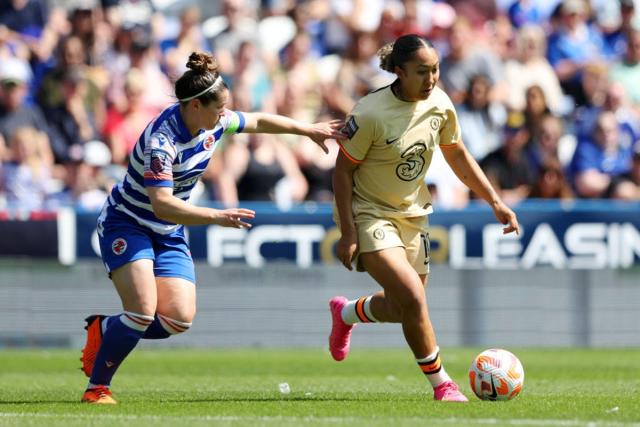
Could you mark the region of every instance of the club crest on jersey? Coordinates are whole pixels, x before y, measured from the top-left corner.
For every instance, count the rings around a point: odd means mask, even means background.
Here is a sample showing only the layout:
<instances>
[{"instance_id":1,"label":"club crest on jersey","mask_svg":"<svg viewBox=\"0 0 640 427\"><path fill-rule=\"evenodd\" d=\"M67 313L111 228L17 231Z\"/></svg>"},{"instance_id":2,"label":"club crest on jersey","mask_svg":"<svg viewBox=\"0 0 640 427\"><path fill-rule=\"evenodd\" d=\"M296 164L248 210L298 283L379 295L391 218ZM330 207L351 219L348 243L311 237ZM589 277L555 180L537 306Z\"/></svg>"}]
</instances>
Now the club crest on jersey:
<instances>
[{"instance_id":1,"label":"club crest on jersey","mask_svg":"<svg viewBox=\"0 0 640 427\"><path fill-rule=\"evenodd\" d=\"M214 144L215 140L214 136L209 134L203 143L203 148L204 146L205 150L211 150Z\"/></svg>"},{"instance_id":2,"label":"club crest on jersey","mask_svg":"<svg viewBox=\"0 0 640 427\"><path fill-rule=\"evenodd\" d=\"M168 156L166 152L162 150L152 150L150 157L150 167L151 171L157 174L163 171L166 160Z\"/></svg>"},{"instance_id":3,"label":"club crest on jersey","mask_svg":"<svg viewBox=\"0 0 640 427\"><path fill-rule=\"evenodd\" d=\"M373 237L378 240L383 240L385 236L385 235L384 231L380 228L376 228L373 233Z\"/></svg>"},{"instance_id":4,"label":"club crest on jersey","mask_svg":"<svg viewBox=\"0 0 640 427\"><path fill-rule=\"evenodd\" d=\"M342 127L341 132L347 135L349 139L352 139L354 135L355 135L359 128L353 116L351 116L345 124L343 128Z\"/></svg>"},{"instance_id":5,"label":"club crest on jersey","mask_svg":"<svg viewBox=\"0 0 640 427\"><path fill-rule=\"evenodd\" d=\"M431 127L434 131L439 129L440 128L441 120L440 118L434 117L430 119L430 125Z\"/></svg>"},{"instance_id":6,"label":"club crest on jersey","mask_svg":"<svg viewBox=\"0 0 640 427\"><path fill-rule=\"evenodd\" d=\"M117 255L121 255L126 251L127 247L127 243L125 239L121 238L116 238L112 243L112 251Z\"/></svg>"}]
</instances>

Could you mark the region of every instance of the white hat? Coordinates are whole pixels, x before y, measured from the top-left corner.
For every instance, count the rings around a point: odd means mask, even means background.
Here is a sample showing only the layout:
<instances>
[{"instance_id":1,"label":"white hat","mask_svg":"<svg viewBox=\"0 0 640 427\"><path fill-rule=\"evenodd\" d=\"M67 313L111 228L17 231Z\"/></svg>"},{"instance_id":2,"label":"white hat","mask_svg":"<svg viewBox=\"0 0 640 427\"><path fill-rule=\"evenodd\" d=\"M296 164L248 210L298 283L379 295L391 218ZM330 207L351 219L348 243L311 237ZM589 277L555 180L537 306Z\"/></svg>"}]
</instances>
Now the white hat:
<instances>
[{"instance_id":1,"label":"white hat","mask_svg":"<svg viewBox=\"0 0 640 427\"><path fill-rule=\"evenodd\" d=\"M20 59L13 57L0 61L0 82L28 83L31 79L32 73L28 63Z\"/></svg>"},{"instance_id":2,"label":"white hat","mask_svg":"<svg viewBox=\"0 0 640 427\"><path fill-rule=\"evenodd\" d=\"M97 140L92 140L83 144L83 156L82 160L87 164L93 166L101 167L109 165L111 161L111 153L108 146L104 142Z\"/></svg>"}]
</instances>

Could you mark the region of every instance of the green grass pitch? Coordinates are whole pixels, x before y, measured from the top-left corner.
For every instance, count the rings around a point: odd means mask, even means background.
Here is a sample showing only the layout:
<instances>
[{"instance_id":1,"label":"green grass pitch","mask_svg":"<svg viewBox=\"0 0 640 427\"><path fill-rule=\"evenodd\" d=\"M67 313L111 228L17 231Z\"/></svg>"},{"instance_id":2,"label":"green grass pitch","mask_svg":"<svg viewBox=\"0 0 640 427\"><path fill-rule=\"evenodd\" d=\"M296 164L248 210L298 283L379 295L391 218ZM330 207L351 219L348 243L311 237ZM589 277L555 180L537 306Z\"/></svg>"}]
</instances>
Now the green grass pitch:
<instances>
[{"instance_id":1,"label":"green grass pitch","mask_svg":"<svg viewBox=\"0 0 640 427\"><path fill-rule=\"evenodd\" d=\"M334 363L325 349L272 350L259 348L236 350L155 350L147 348L136 351L122 367L113 384L114 397L120 402L115 406L94 406L78 403L87 380L79 369L78 353L65 350L39 351L0 351L0 426L209 426L213 425L234 426L407 426L411 425L570 426L640 425L640 349L591 350L581 349L511 349L522 361L525 371L525 382L522 394L511 402L481 402L472 395L467 382L467 367L479 348L444 348L443 360L447 369L471 400L470 404L433 402L430 388L407 350L372 350L356 348L345 362ZM282 395L277 385L287 382L292 392Z\"/></svg>"}]
</instances>

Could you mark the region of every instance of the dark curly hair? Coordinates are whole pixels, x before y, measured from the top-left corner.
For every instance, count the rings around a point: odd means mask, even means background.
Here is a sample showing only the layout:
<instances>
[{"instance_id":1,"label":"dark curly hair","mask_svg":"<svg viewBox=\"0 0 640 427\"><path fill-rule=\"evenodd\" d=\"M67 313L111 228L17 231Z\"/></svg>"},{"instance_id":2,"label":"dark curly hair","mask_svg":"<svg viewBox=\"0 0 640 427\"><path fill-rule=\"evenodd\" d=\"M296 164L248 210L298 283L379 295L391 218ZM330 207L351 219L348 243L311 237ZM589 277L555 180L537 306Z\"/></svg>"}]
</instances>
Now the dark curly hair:
<instances>
[{"instance_id":1,"label":"dark curly hair","mask_svg":"<svg viewBox=\"0 0 640 427\"><path fill-rule=\"evenodd\" d=\"M435 48L430 42L415 34L409 34L400 37L394 42L386 44L378 50L377 55L380 59L380 68L393 74L396 66L402 67L407 62L413 59L416 51L424 47Z\"/></svg>"},{"instance_id":2,"label":"dark curly hair","mask_svg":"<svg viewBox=\"0 0 640 427\"><path fill-rule=\"evenodd\" d=\"M204 52L192 52L186 65L188 69L175 83L175 94L179 101L185 103L193 99L197 99L205 105L213 101L217 101L221 92L227 89L227 86L221 77L218 71L218 64L212 55ZM204 91L205 92L195 98L192 97ZM207 87L212 89L207 91Z\"/></svg>"}]
</instances>

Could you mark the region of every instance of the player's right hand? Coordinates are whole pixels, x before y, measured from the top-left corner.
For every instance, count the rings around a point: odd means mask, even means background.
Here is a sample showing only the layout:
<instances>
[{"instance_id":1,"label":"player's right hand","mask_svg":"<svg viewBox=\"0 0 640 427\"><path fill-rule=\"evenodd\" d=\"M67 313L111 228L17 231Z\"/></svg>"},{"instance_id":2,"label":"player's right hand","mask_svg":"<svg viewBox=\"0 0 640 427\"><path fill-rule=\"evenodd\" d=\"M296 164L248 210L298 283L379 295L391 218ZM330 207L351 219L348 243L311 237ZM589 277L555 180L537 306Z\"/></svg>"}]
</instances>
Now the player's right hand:
<instances>
[{"instance_id":1,"label":"player's right hand","mask_svg":"<svg viewBox=\"0 0 640 427\"><path fill-rule=\"evenodd\" d=\"M503 234L507 234L515 231L518 236L521 230L515 212L508 207L502 202L500 201L493 206L494 214L497 220L502 224L507 225L503 229Z\"/></svg>"},{"instance_id":2,"label":"player's right hand","mask_svg":"<svg viewBox=\"0 0 640 427\"><path fill-rule=\"evenodd\" d=\"M247 209L241 208L229 208L231 209L220 210L214 222L215 224L226 227L241 228L239 229L251 228L251 224L243 221L249 219L253 219L255 216L255 211Z\"/></svg>"},{"instance_id":3,"label":"player's right hand","mask_svg":"<svg viewBox=\"0 0 640 427\"><path fill-rule=\"evenodd\" d=\"M357 237L354 235L342 235L337 244L336 245L336 256L345 267L346 268L351 271L353 269L352 265L353 259L358 250L358 246Z\"/></svg>"}]
</instances>

